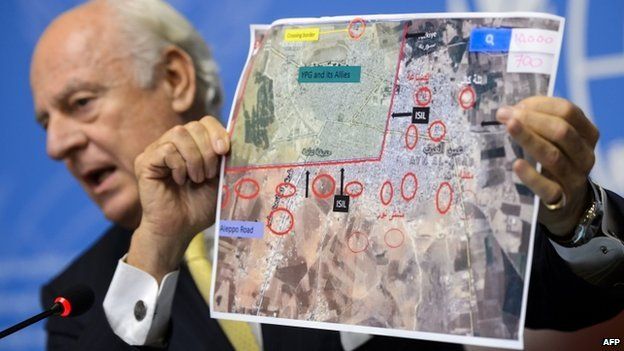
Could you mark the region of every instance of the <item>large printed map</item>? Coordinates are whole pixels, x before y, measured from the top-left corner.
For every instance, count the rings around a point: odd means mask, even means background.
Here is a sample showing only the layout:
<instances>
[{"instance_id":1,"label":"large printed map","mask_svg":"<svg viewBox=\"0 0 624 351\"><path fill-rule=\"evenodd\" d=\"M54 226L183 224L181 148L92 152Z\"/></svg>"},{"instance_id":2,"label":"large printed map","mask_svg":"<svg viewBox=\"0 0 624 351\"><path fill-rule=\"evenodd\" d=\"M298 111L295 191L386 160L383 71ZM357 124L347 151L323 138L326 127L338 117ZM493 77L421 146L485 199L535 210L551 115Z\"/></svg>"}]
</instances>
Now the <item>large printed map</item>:
<instances>
[{"instance_id":1,"label":"large printed map","mask_svg":"<svg viewBox=\"0 0 624 351\"><path fill-rule=\"evenodd\" d=\"M525 157L495 118L496 109L530 96L552 94L564 20L559 17L539 14L431 14L279 20L270 26L253 28L249 58L240 81L230 119L232 153L224 162L213 281L212 310L214 317L497 346L521 347L536 207L534 194L510 171L513 160Z\"/></svg>"}]
</instances>

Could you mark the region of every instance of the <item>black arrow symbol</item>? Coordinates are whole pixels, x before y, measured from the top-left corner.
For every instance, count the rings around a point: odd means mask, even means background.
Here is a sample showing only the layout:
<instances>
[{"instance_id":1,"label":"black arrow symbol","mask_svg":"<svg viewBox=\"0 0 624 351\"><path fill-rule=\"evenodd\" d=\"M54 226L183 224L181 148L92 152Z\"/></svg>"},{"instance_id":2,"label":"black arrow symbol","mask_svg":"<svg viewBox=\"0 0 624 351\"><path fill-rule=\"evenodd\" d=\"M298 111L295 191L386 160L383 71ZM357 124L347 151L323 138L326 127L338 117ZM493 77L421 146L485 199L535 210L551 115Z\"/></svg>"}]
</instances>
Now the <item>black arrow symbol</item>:
<instances>
[{"instance_id":1,"label":"black arrow symbol","mask_svg":"<svg viewBox=\"0 0 624 351\"><path fill-rule=\"evenodd\" d=\"M393 118L400 117L412 117L413 113L414 112L396 112L391 114Z\"/></svg>"},{"instance_id":2,"label":"black arrow symbol","mask_svg":"<svg viewBox=\"0 0 624 351\"><path fill-rule=\"evenodd\" d=\"M500 125L501 125L501 123L497 121L483 121L482 123L481 121L481 126Z\"/></svg>"},{"instance_id":3,"label":"black arrow symbol","mask_svg":"<svg viewBox=\"0 0 624 351\"><path fill-rule=\"evenodd\" d=\"M416 33L407 33L405 37L408 38L416 38L417 40L427 36L425 32L418 32Z\"/></svg>"},{"instance_id":4,"label":"black arrow symbol","mask_svg":"<svg viewBox=\"0 0 624 351\"><path fill-rule=\"evenodd\" d=\"M306 185L305 192L305 196L307 199L309 195L308 191L309 177L310 172L308 171L306 171Z\"/></svg>"},{"instance_id":5,"label":"black arrow symbol","mask_svg":"<svg viewBox=\"0 0 624 351\"><path fill-rule=\"evenodd\" d=\"M343 195L344 181L344 168L341 168L340 173L341 171L340 184L340 195Z\"/></svg>"}]
</instances>

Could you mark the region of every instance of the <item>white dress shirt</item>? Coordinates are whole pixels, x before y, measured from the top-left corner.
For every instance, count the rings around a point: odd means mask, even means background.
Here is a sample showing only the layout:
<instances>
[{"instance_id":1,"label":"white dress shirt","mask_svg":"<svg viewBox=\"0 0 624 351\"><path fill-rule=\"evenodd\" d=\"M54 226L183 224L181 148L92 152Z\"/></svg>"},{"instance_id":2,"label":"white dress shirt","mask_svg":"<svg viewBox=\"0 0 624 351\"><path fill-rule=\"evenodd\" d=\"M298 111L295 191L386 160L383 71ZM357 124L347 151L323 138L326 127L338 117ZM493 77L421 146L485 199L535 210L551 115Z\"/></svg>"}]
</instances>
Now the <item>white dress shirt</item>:
<instances>
[{"instance_id":1,"label":"white dress shirt","mask_svg":"<svg viewBox=\"0 0 624 351\"><path fill-rule=\"evenodd\" d=\"M169 322L172 302L178 277L178 271L171 272L164 277L160 286L151 275L125 263L125 255L119 262L105 298L103 305L106 316L115 334L130 345L160 345L164 342L163 337ZM563 247L551 241L557 252L570 266L573 272L587 281L600 286L616 286L624 283L624 281L617 281L613 278L620 279L621 275L612 273L624 269L624 244L619 238L624 237L624 232L616 235L613 215L608 211L609 205L604 190L600 189L603 201L604 211L602 222L602 231L606 236L595 237L584 245L574 248ZM348 351L354 350L370 339L372 335L346 332L340 332L340 337L343 348ZM211 261L214 244L214 226L205 231L207 256ZM261 325L254 323L250 323L258 344L262 347ZM141 301L143 306L136 306Z\"/></svg>"}]
</instances>

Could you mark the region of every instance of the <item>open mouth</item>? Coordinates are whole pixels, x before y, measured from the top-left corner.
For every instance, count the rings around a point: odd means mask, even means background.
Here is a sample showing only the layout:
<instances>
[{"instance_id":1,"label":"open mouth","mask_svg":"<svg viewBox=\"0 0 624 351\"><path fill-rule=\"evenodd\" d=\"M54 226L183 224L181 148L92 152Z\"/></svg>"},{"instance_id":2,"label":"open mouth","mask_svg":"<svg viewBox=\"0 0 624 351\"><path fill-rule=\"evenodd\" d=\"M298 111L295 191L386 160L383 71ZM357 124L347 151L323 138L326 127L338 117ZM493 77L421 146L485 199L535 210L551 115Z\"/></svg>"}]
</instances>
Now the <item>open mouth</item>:
<instances>
[{"instance_id":1,"label":"open mouth","mask_svg":"<svg viewBox=\"0 0 624 351\"><path fill-rule=\"evenodd\" d=\"M117 168L113 166L108 167L100 168L89 171L84 177L87 183L91 186L96 187L103 183Z\"/></svg>"}]
</instances>

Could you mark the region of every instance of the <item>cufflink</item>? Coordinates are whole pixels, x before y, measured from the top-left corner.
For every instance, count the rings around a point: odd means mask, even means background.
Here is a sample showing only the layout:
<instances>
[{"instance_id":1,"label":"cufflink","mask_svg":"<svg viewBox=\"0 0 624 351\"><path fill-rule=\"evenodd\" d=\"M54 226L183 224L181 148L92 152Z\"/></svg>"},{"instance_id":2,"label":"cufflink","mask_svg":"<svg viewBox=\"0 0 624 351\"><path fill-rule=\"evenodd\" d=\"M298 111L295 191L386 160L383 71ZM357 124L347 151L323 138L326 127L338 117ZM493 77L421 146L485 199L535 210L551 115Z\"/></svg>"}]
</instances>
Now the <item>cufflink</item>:
<instances>
[{"instance_id":1,"label":"cufflink","mask_svg":"<svg viewBox=\"0 0 624 351\"><path fill-rule=\"evenodd\" d=\"M142 300L138 300L140 301L137 301L134 307L134 314L135 318L137 321L141 321L145 318L147 310L147 308L145 304Z\"/></svg>"}]
</instances>

